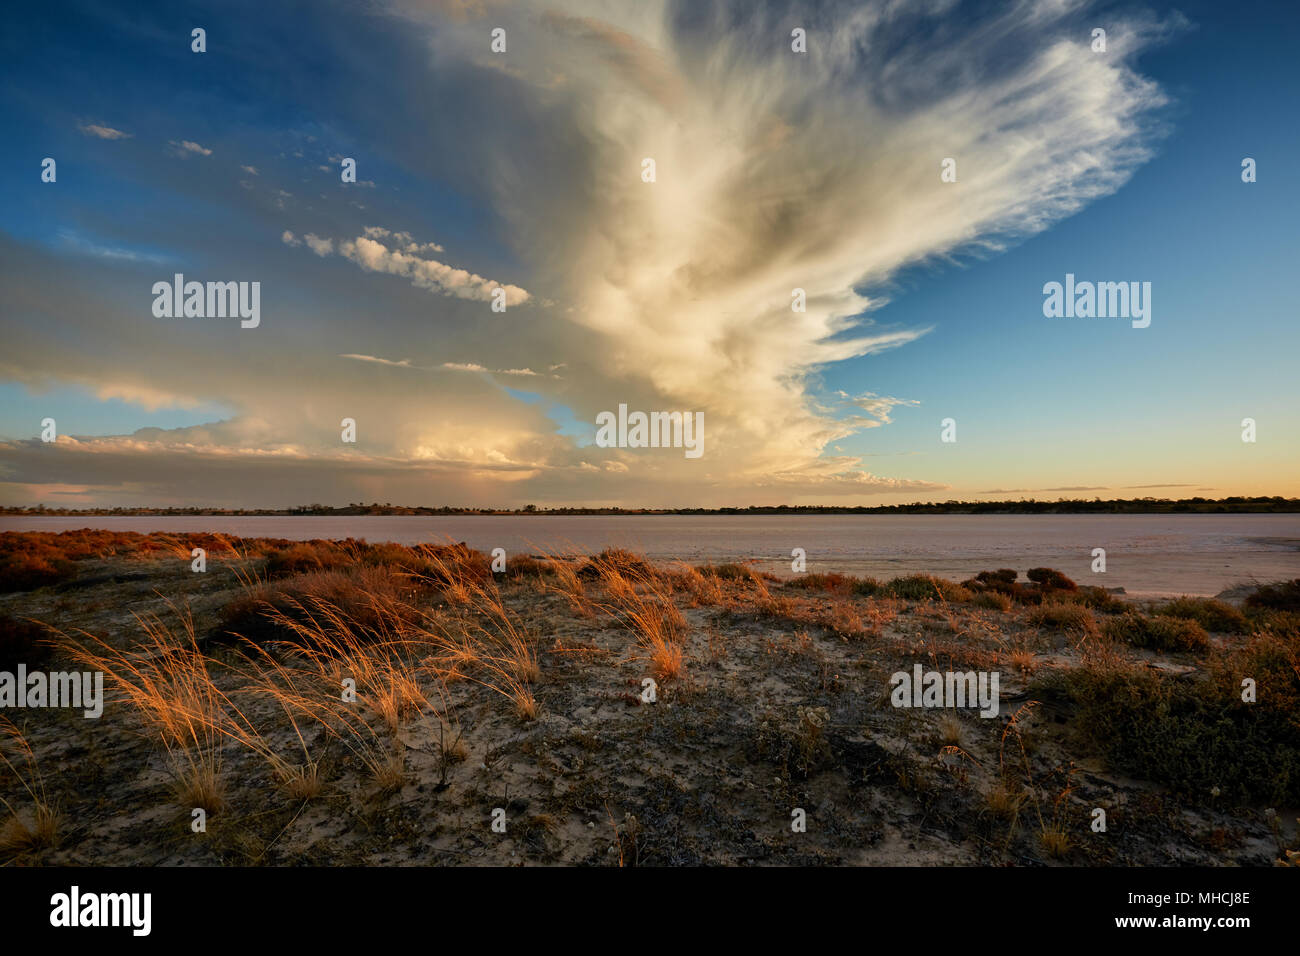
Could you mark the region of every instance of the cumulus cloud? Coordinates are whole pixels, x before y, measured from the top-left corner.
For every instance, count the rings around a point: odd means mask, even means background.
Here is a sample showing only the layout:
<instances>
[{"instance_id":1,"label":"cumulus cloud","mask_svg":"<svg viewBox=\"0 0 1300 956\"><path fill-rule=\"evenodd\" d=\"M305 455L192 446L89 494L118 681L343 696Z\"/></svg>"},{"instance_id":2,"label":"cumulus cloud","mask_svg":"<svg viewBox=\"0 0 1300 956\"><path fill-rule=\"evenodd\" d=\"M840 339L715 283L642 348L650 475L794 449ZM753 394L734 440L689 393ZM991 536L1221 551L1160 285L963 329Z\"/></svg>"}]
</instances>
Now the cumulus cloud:
<instances>
[{"instance_id":1,"label":"cumulus cloud","mask_svg":"<svg viewBox=\"0 0 1300 956\"><path fill-rule=\"evenodd\" d=\"M1132 57L1156 31L1151 25L1112 22L1108 57L1093 55L1077 22L1082 4L1021 1L982 14L978 30L942 29L950 4L827 3L818 19L835 29L812 30L810 55L789 54L787 8L757 3L603 5L555 2L542 11L493 9L493 24L547 33L547 42L512 48L506 89L553 125L567 120L586 179L556 183L557 168L532 155L502 156L490 142L474 155L528 259L557 286L546 291L589 336L605 374L586 388L584 414L609 407L629 392L657 405L707 410L716 450L733 480L752 483L772 474L820 474L827 443L888 420L891 405L868 402L864 416L837 419L811 398L812 379L828 364L907 345L928 329L881 329L868 318L886 299L879 289L904 266L958 254L988 254L1116 190L1150 154L1148 116L1165 98L1132 68ZM434 60L442 70L500 67L477 37L483 24L466 10L467 23L446 25L433 34ZM948 156L957 161L958 183L941 183L940 162ZM641 181L642 160L657 164L654 183ZM806 295L806 312L790 310L795 288ZM373 267L389 266L387 250L371 249ZM416 5L397 5L403 16L423 17Z\"/></svg>"},{"instance_id":2,"label":"cumulus cloud","mask_svg":"<svg viewBox=\"0 0 1300 956\"><path fill-rule=\"evenodd\" d=\"M331 255L334 250L334 245L333 240L320 238L308 232L303 238L308 247L317 255L323 257Z\"/></svg>"}]
</instances>

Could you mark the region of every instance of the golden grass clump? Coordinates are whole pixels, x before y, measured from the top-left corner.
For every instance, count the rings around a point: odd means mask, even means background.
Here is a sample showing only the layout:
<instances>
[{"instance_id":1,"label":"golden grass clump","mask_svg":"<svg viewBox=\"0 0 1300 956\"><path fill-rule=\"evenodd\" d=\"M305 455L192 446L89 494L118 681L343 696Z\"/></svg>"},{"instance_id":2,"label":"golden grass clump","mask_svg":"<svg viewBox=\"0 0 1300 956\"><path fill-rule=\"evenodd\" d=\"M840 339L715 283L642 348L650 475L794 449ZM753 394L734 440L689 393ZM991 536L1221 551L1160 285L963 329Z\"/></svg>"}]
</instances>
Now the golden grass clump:
<instances>
[{"instance_id":1,"label":"golden grass clump","mask_svg":"<svg viewBox=\"0 0 1300 956\"><path fill-rule=\"evenodd\" d=\"M938 740L943 746L952 747L962 747L964 740L964 727L960 720L955 713L945 713L940 718L937 731Z\"/></svg>"},{"instance_id":2,"label":"golden grass clump","mask_svg":"<svg viewBox=\"0 0 1300 956\"><path fill-rule=\"evenodd\" d=\"M214 812L224 807L222 776L222 748L226 737L223 727L231 703L210 677L207 657L198 649L191 612L167 602L177 622L176 631L155 614L133 614L144 635L137 647L128 651L112 647L104 640L82 630L83 641L63 640L65 652L89 670L103 672L107 681L135 710L168 755L181 803Z\"/></svg>"},{"instance_id":3,"label":"golden grass clump","mask_svg":"<svg viewBox=\"0 0 1300 956\"><path fill-rule=\"evenodd\" d=\"M20 853L40 850L57 846L61 815L47 796L43 777L39 770L30 743L16 725L5 717L0 717L0 763L17 779L33 805L28 814L0 796L0 803L9 814L0 827L0 852Z\"/></svg>"},{"instance_id":4,"label":"golden grass clump","mask_svg":"<svg viewBox=\"0 0 1300 956\"><path fill-rule=\"evenodd\" d=\"M1006 781L1001 781L993 786L985 795L985 802L988 810L994 817L1014 824L1019 815L1020 811L1028 796L1024 790Z\"/></svg>"},{"instance_id":5,"label":"golden grass clump","mask_svg":"<svg viewBox=\"0 0 1300 956\"><path fill-rule=\"evenodd\" d=\"M1066 857L1073 846L1069 834L1060 822L1053 822L1042 829L1040 838L1044 849L1051 858L1060 859Z\"/></svg>"},{"instance_id":6,"label":"golden grass clump","mask_svg":"<svg viewBox=\"0 0 1300 956\"><path fill-rule=\"evenodd\" d=\"M638 642L645 651L653 673L659 680L680 677L685 667L685 654L683 642L688 626L685 618L672 599L672 583L638 556L615 549L592 558L590 564L610 601L595 605L623 624L636 635Z\"/></svg>"},{"instance_id":7,"label":"golden grass clump","mask_svg":"<svg viewBox=\"0 0 1300 956\"><path fill-rule=\"evenodd\" d=\"M1036 671L1038 666L1036 654L1027 648L1016 648L1009 653L1008 658L1011 664L1026 677L1030 676Z\"/></svg>"},{"instance_id":8,"label":"golden grass clump","mask_svg":"<svg viewBox=\"0 0 1300 956\"><path fill-rule=\"evenodd\" d=\"M1089 632L1096 632L1097 625L1091 609L1079 604L1063 601L1046 601L1028 611L1026 620L1031 625Z\"/></svg>"}]
</instances>

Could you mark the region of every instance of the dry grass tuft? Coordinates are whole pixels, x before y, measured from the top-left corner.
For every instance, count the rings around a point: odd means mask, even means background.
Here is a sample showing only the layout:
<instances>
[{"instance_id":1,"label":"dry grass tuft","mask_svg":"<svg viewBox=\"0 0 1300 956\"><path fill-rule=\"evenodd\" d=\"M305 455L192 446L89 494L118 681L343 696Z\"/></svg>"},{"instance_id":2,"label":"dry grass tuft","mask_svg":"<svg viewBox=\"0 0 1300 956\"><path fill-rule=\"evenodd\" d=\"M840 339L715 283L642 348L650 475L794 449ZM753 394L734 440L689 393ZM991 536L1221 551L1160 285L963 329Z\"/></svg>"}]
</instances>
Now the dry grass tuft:
<instances>
[{"instance_id":1,"label":"dry grass tuft","mask_svg":"<svg viewBox=\"0 0 1300 956\"><path fill-rule=\"evenodd\" d=\"M231 704L211 678L207 659L198 649L191 612L166 602L177 622L175 630L154 614L133 615L145 635L136 647L126 652L110 646L106 641L82 630L82 642L63 638L62 644L68 655L91 671L103 671L107 682L131 705L167 753L179 794L186 805L215 811L225 804L221 796L222 747L226 737L223 727Z\"/></svg>"},{"instance_id":2,"label":"dry grass tuft","mask_svg":"<svg viewBox=\"0 0 1300 956\"><path fill-rule=\"evenodd\" d=\"M1011 664L1026 677L1030 676L1037 670L1038 665L1035 653L1027 648L1016 648L1009 653L1008 658Z\"/></svg>"},{"instance_id":3,"label":"dry grass tuft","mask_svg":"<svg viewBox=\"0 0 1300 956\"><path fill-rule=\"evenodd\" d=\"M1068 855L1072 847L1071 838L1062 824L1058 822L1053 822L1042 829L1040 838L1044 849L1052 859L1061 859Z\"/></svg>"},{"instance_id":4,"label":"dry grass tuft","mask_svg":"<svg viewBox=\"0 0 1300 956\"><path fill-rule=\"evenodd\" d=\"M1024 790L1005 781L1001 781L988 791L985 798L987 809L994 817L1014 824L1028 796Z\"/></svg>"},{"instance_id":5,"label":"dry grass tuft","mask_svg":"<svg viewBox=\"0 0 1300 956\"><path fill-rule=\"evenodd\" d=\"M29 813L25 813L0 796L0 803L9 815L0 828L0 852L19 853L36 851L57 846L61 818L57 809L48 798L43 777L39 770L30 744L18 727L6 718L0 717L0 762L17 780L31 801L32 807Z\"/></svg>"},{"instance_id":6,"label":"dry grass tuft","mask_svg":"<svg viewBox=\"0 0 1300 956\"><path fill-rule=\"evenodd\" d=\"M937 736L941 745L949 747L962 747L964 739L964 726L958 717L951 713L946 713L940 718Z\"/></svg>"}]
</instances>

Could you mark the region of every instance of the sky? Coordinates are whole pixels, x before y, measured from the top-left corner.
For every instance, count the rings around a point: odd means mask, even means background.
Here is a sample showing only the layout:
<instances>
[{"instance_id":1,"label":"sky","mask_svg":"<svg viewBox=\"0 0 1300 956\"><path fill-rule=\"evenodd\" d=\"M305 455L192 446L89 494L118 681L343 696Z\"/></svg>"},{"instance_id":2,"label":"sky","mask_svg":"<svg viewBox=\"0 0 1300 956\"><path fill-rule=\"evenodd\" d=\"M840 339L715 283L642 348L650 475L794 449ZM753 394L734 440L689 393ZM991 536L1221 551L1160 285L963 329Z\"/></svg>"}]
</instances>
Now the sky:
<instances>
[{"instance_id":1,"label":"sky","mask_svg":"<svg viewBox=\"0 0 1300 956\"><path fill-rule=\"evenodd\" d=\"M1292 3L882 2L374 0L366 3L54 3L15 6L0 37L0 505L273 507L377 501L413 505L694 507L1015 499L1300 495L1296 295L1300 73L1293 68L1300 12ZM1067 279L1149 287L1150 320L1044 315L1045 285ZM596 423L620 408L703 416L699 456L677 447L611 447ZM259 283L256 327L230 315L158 315L154 285L183 281Z\"/></svg>"}]
</instances>

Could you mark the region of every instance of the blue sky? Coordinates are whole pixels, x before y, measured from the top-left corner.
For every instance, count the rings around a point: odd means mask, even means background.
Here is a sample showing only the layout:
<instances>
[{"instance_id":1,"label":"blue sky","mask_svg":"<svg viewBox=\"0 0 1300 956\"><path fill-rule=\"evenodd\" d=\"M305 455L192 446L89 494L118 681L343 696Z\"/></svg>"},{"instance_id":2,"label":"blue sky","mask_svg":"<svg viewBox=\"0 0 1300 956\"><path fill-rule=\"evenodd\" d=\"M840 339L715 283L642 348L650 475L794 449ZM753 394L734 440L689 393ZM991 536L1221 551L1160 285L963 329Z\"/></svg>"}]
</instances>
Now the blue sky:
<instances>
[{"instance_id":1,"label":"blue sky","mask_svg":"<svg viewBox=\"0 0 1300 956\"><path fill-rule=\"evenodd\" d=\"M1191 25L1140 59L1141 69L1174 97L1156 154L1122 189L1001 255L916 268L899 277L892 303L872 315L877 322L934 326L933 332L902 350L841 363L825 373L826 387L851 391L868 379L879 393L922 398L922 406L897 410L894 426L867 431L840 446L865 454L941 453L928 440L947 414L988 440L975 453L994 487L1013 487L994 478L996 455L1016 455L1018 447L1058 447L1079 479L1059 484L1107 485L1116 492L1114 450L1156 445L1162 455L1123 472L1133 483L1179 483L1235 495L1241 486L1205 462L1240 450L1240 419L1249 416L1268 424L1279 452L1271 479L1294 495L1300 424L1293 363L1300 345L1292 274L1300 252L1294 212L1300 208L1300 182L1288 173L1288 158L1300 152L1300 129L1283 119L1300 101L1300 76L1289 63L1299 35L1297 13L1272 4L1273 15L1251 16L1252 5L1180 4ZM1150 329L1133 330L1123 321L1041 319L1042 282L1062 279L1067 271L1083 278L1151 280L1155 313ZM1081 471L1073 461L1081 444L1103 461L1095 470ZM1240 162L1247 155L1258 161L1258 182L1242 183ZM1149 494L1183 494L1173 488Z\"/></svg>"},{"instance_id":2,"label":"blue sky","mask_svg":"<svg viewBox=\"0 0 1300 956\"><path fill-rule=\"evenodd\" d=\"M948 13L860 16L874 4L463 4L394 2L358 5L61 3L11 10L4 38L0 114L8 176L0 177L0 292L8 354L0 363L0 502L127 504L185 502L252 505L366 499L667 505L1075 496L1297 494L1296 325L1289 285L1298 253L1295 112L1300 15L1281 4L958 5ZM704 410L707 452L698 463L650 449L600 449L591 443L595 413L618 407ZM179 271L191 279L260 281L264 321L256 331L217 319L164 323L149 314L149 287ZM1133 330L1124 319L1045 319L1041 286L1070 272L1082 279L1152 283L1152 326ZM807 23L811 50L800 60L787 49L789 26ZM1087 49L1089 29L1108 24L1112 48L1103 60ZM487 30L502 24L512 39L504 56L488 51ZM59 421L60 443L45 449L36 437L46 415ZM808 288L809 313L789 317L789 288ZM489 310L490 288L516 289L506 314ZM939 184L939 158L957 154L959 182ZM344 415L361 423L355 447L338 441ZM340 182L342 156L358 158L358 183ZM42 157L58 159L58 183L39 182ZM207 53L190 52L191 27L207 28ZM940 419L957 420L958 442L939 442ZM658 158L658 182L639 179L643 156ZM1258 443L1240 441L1242 418L1258 420ZM1258 161L1258 182L1241 183L1244 156ZM997 235L1003 248L971 254L972 244Z\"/></svg>"}]
</instances>

